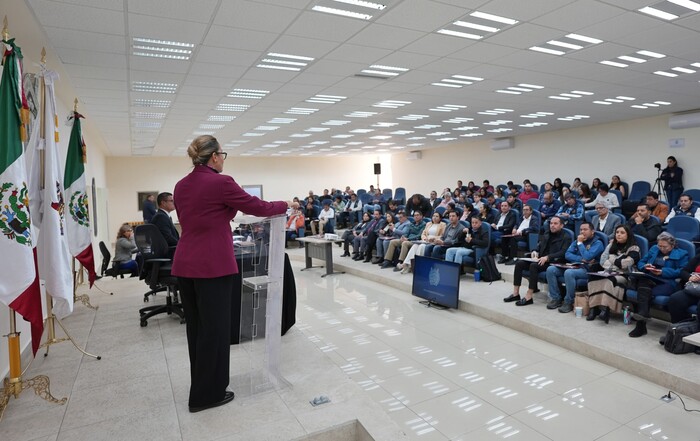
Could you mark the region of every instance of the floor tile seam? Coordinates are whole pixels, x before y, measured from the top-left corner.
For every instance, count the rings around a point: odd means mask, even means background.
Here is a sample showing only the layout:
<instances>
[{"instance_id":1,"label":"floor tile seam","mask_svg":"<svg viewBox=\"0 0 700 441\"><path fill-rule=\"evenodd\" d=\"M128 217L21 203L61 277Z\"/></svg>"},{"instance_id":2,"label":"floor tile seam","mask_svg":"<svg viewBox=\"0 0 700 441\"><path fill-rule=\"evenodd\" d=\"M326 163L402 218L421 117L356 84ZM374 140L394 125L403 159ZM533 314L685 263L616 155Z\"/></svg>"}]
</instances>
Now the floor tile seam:
<instances>
[{"instance_id":1,"label":"floor tile seam","mask_svg":"<svg viewBox=\"0 0 700 441\"><path fill-rule=\"evenodd\" d=\"M129 378L121 381L114 381L100 384L100 385L77 389L73 388L70 396L74 396L76 392L83 393L89 392L95 390L102 389L106 387L112 386L134 381L134 378ZM155 374L145 375L146 376L141 375L137 376L138 380L144 380L154 378L160 378L165 374L161 373L153 373ZM170 372L165 373L170 379ZM70 397L69 400L70 403Z\"/></svg>"},{"instance_id":2,"label":"floor tile seam","mask_svg":"<svg viewBox=\"0 0 700 441\"><path fill-rule=\"evenodd\" d=\"M98 425L107 421L119 419L127 418L133 415L141 415L144 411L135 411L109 418L101 419L87 423L68 428L63 428L63 421L59 430L58 436L60 436L63 431L68 431L77 430L85 427ZM174 403L168 403L164 404L158 405L148 408L151 410L163 408L167 406L174 405Z\"/></svg>"},{"instance_id":3,"label":"floor tile seam","mask_svg":"<svg viewBox=\"0 0 700 441\"><path fill-rule=\"evenodd\" d=\"M535 417L534 421L537 426L529 424L527 421L522 418L524 416L528 414L522 414L522 410L512 415L511 418L513 418L517 421L535 432L545 438L554 441L560 441L547 436L541 429L541 421ZM619 424L612 430L618 430L623 424ZM521 414L519 418L518 414ZM595 439L599 439L599 437Z\"/></svg>"}]
</instances>

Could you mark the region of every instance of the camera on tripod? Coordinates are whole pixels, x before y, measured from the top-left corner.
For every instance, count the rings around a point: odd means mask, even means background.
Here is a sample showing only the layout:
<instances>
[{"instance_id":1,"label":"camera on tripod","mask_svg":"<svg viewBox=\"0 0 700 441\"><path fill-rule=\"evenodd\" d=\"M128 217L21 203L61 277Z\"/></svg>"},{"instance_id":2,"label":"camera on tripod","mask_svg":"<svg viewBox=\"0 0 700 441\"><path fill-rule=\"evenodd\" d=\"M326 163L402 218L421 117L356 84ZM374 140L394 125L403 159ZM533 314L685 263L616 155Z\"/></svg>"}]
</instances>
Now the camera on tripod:
<instances>
[{"instance_id":1,"label":"camera on tripod","mask_svg":"<svg viewBox=\"0 0 700 441\"><path fill-rule=\"evenodd\" d=\"M661 169L661 165L660 163L656 163L655 165L654 163L654 167L659 170Z\"/></svg>"}]
</instances>

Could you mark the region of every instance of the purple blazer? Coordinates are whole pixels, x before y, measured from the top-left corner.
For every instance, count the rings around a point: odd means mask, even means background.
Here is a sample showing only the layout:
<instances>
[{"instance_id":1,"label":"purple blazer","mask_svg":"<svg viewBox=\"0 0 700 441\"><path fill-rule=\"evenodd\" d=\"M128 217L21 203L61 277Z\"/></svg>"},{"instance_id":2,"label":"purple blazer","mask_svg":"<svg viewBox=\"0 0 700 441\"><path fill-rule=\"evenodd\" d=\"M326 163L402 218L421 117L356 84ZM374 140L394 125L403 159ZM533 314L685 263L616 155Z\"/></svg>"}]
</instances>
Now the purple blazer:
<instances>
[{"instance_id":1,"label":"purple blazer","mask_svg":"<svg viewBox=\"0 0 700 441\"><path fill-rule=\"evenodd\" d=\"M182 233L174 256L171 273L175 276L193 278L214 278L238 273L234 252L230 222L236 215L238 211L257 216L269 216L286 213L287 203L282 201L272 202L263 201L245 192L234 180L231 176L219 174L208 166L195 166L191 173L177 183L174 190L174 198L179 221L182 228Z\"/></svg>"}]
</instances>

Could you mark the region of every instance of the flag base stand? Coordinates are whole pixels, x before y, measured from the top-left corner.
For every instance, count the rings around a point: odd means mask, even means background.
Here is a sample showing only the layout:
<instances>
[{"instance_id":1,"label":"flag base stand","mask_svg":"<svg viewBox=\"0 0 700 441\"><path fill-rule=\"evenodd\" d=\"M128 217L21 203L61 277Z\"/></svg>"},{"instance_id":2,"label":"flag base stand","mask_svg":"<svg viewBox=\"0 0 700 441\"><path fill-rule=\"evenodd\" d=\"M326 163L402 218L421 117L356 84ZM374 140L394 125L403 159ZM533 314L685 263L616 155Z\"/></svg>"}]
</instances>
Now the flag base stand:
<instances>
[{"instance_id":1,"label":"flag base stand","mask_svg":"<svg viewBox=\"0 0 700 441\"><path fill-rule=\"evenodd\" d=\"M84 283L83 274L84 266L81 264L79 271L75 271L75 258L73 261L73 277L74 303L80 301L84 305L91 309L95 310L95 311L99 309L99 305L93 306L90 302L90 298L88 294L77 295L76 291L78 285Z\"/></svg>"},{"instance_id":2,"label":"flag base stand","mask_svg":"<svg viewBox=\"0 0 700 441\"><path fill-rule=\"evenodd\" d=\"M27 380L22 379L19 337L20 333L16 332L15 312L10 309L10 332L7 336L10 362L10 373L9 378L4 378L3 387L0 391L0 420L1 420L12 396L17 399L24 390L33 389L36 395L49 402L62 405L67 402L67 398L57 399L50 392L50 381L48 376L44 375L39 375Z\"/></svg>"},{"instance_id":3,"label":"flag base stand","mask_svg":"<svg viewBox=\"0 0 700 441\"><path fill-rule=\"evenodd\" d=\"M101 361L101 356L92 354L87 352L77 344L67 331L60 320L55 315L52 310L52 297L47 292L47 317L45 321L45 327L48 331L47 340L39 346L46 349L44 357L48 356L50 345L57 344L66 341L70 341L78 351L82 352L85 355ZM55 323L58 323L66 336L65 338L56 338Z\"/></svg>"},{"instance_id":4,"label":"flag base stand","mask_svg":"<svg viewBox=\"0 0 700 441\"><path fill-rule=\"evenodd\" d=\"M95 306L94 306L90 303L90 299L89 295L85 294L81 294L83 295L74 295L74 303L76 303L79 301L84 305L89 308L95 310L95 311L99 309L99 305Z\"/></svg>"}]
</instances>

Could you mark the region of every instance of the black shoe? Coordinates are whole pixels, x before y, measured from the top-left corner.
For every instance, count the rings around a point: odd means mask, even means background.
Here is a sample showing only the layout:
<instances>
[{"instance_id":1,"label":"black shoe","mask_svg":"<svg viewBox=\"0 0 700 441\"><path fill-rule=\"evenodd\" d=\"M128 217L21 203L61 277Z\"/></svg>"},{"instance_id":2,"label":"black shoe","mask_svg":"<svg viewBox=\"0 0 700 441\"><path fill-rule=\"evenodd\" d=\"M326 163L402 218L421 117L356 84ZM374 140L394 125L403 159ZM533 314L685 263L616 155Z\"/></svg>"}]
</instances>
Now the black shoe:
<instances>
[{"instance_id":1,"label":"black shoe","mask_svg":"<svg viewBox=\"0 0 700 441\"><path fill-rule=\"evenodd\" d=\"M603 308L598 317L598 318L602 320L607 324L609 323L610 315L610 310L607 308Z\"/></svg>"},{"instance_id":2,"label":"black shoe","mask_svg":"<svg viewBox=\"0 0 700 441\"><path fill-rule=\"evenodd\" d=\"M595 320L596 316L597 316L601 313L600 312L597 307L592 307L589 312L586 318L587 321L591 321Z\"/></svg>"},{"instance_id":3,"label":"black shoe","mask_svg":"<svg viewBox=\"0 0 700 441\"><path fill-rule=\"evenodd\" d=\"M502 257L498 259L497 263L499 264L503 264L505 263L507 259L506 259Z\"/></svg>"},{"instance_id":4,"label":"black shoe","mask_svg":"<svg viewBox=\"0 0 700 441\"><path fill-rule=\"evenodd\" d=\"M530 299L522 298L516 302L515 303L516 306L525 306L533 304L534 302L532 298Z\"/></svg>"},{"instance_id":5,"label":"black shoe","mask_svg":"<svg viewBox=\"0 0 700 441\"><path fill-rule=\"evenodd\" d=\"M646 320L641 320L639 321L638 321L635 327L628 335L633 338L637 338L647 334Z\"/></svg>"},{"instance_id":6,"label":"black shoe","mask_svg":"<svg viewBox=\"0 0 700 441\"><path fill-rule=\"evenodd\" d=\"M573 304L565 303L560 307L559 306L558 311L561 313L569 313L573 311L575 309L574 308Z\"/></svg>"},{"instance_id":7,"label":"black shoe","mask_svg":"<svg viewBox=\"0 0 700 441\"><path fill-rule=\"evenodd\" d=\"M397 265L398 266L395 266L393 270L394 272L398 272L402 271L403 268L401 266Z\"/></svg>"},{"instance_id":8,"label":"black shoe","mask_svg":"<svg viewBox=\"0 0 700 441\"><path fill-rule=\"evenodd\" d=\"M346 252L342 254L341 257L349 257L350 255L350 253L348 252Z\"/></svg>"},{"instance_id":9,"label":"black shoe","mask_svg":"<svg viewBox=\"0 0 700 441\"><path fill-rule=\"evenodd\" d=\"M381 265L383 263L384 259L382 258L376 258L372 259L372 261L373 264Z\"/></svg>"},{"instance_id":10,"label":"black shoe","mask_svg":"<svg viewBox=\"0 0 700 441\"><path fill-rule=\"evenodd\" d=\"M550 302L546 305L547 309L551 310L558 309L561 305L562 307L562 301L560 300L550 300Z\"/></svg>"},{"instance_id":11,"label":"black shoe","mask_svg":"<svg viewBox=\"0 0 700 441\"><path fill-rule=\"evenodd\" d=\"M370 263L372 259L371 257L365 257L363 261L363 263Z\"/></svg>"},{"instance_id":12,"label":"black shoe","mask_svg":"<svg viewBox=\"0 0 700 441\"><path fill-rule=\"evenodd\" d=\"M387 260L383 260L385 261L381 264L381 269L385 269L389 268L393 266L391 261Z\"/></svg>"},{"instance_id":13,"label":"black shoe","mask_svg":"<svg viewBox=\"0 0 700 441\"><path fill-rule=\"evenodd\" d=\"M503 301L507 303L508 302L512 302L517 301L521 299L520 295L514 294L513 294L508 297L504 298L503 297Z\"/></svg>"},{"instance_id":14,"label":"black shoe","mask_svg":"<svg viewBox=\"0 0 700 441\"><path fill-rule=\"evenodd\" d=\"M192 413L200 412L201 411L216 407L227 404L233 400L235 395L233 391L226 391L225 396L221 401L207 405L194 407L189 405L189 411Z\"/></svg>"},{"instance_id":15,"label":"black shoe","mask_svg":"<svg viewBox=\"0 0 700 441\"><path fill-rule=\"evenodd\" d=\"M516 260L514 259L508 259L505 261L505 265L514 265L516 264Z\"/></svg>"}]
</instances>

